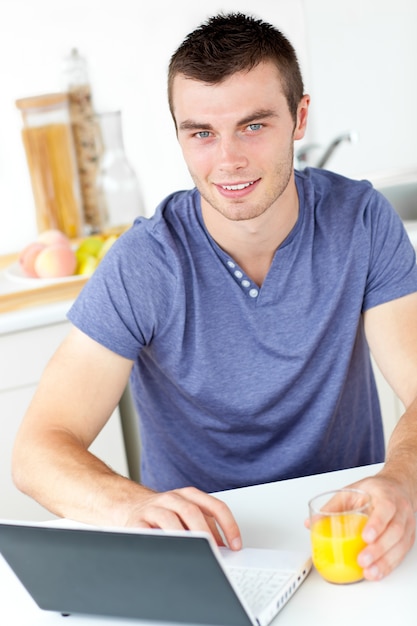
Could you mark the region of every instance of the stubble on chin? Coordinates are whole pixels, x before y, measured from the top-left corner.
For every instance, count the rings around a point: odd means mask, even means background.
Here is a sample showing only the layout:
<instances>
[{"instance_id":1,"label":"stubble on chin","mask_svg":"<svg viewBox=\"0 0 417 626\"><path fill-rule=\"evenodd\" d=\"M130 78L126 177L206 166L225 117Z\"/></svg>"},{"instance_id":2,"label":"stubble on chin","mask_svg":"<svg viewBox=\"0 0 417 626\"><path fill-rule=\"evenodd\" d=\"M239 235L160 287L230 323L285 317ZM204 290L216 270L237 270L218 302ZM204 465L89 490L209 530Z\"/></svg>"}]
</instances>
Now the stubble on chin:
<instances>
[{"instance_id":1,"label":"stubble on chin","mask_svg":"<svg viewBox=\"0 0 417 626\"><path fill-rule=\"evenodd\" d=\"M214 184L211 193L202 185L196 177L192 175L194 183L202 198L202 209L206 211L215 211L230 221L241 221L255 219L259 217L269 210L281 196L287 188L291 178L293 170L292 165L284 164L287 166L279 168L276 175L276 180L281 182L264 191L261 199L242 198L230 199L221 197ZM261 180L260 185L264 182Z\"/></svg>"}]
</instances>

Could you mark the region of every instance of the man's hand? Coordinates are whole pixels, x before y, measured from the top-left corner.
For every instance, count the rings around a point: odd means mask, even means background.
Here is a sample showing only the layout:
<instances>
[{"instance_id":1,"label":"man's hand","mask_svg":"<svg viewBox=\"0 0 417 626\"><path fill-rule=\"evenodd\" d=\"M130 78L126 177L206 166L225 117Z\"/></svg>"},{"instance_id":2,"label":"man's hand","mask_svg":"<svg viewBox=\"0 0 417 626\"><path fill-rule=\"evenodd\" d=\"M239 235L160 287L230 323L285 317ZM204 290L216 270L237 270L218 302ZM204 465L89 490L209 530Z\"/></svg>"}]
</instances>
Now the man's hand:
<instances>
[{"instance_id":1,"label":"man's hand","mask_svg":"<svg viewBox=\"0 0 417 626\"><path fill-rule=\"evenodd\" d=\"M232 513L224 502L195 488L189 487L163 493L157 493L123 476L119 476L89 451L89 447L110 417L118 403L131 373L132 361L114 353L74 328L54 356L47 367L16 438L13 456L13 477L18 487L58 516L93 524L168 529L186 529L210 532L220 545L224 540L233 550L241 547L240 532Z\"/></svg>"},{"instance_id":2,"label":"man's hand","mask_svg":"<svg viewBox=\"0 0 417 626\"><path fill-rule=\"evenodd\" d=\"M218 545L225 545L221 534L222 532L227 544L231 549L236 550L240 549L242 544L239 528L229 508L224 502L193 487L188 487L162 493L149 492L148 496L141 497L139 504L132 507L125 525L146 528L159 528L167 530L186 530L205 531L211 533Z\"/></svg>"},{"instance_id":3,"label":"man's hand","mask_svg":"<svg viewBox=\"0 0 417 626\"><path fill-rule=\"evenodd\" d=\"M370 580L377 580L385 576L399 564L414 542L416 521L414 513L417 509L417 305L417 292L368 309L364 315L365 333L372 354L383 375L403 404L406 410L398 422L387 444L385 466L375 477L359 481L356 486L368 491L373 499L374 510L364 530L363 537L368 544L359 557L359 562L364 568L364 576Z\"/></svg>"},{"instance_id":4,"label":"man's hand","mask_svg":"<svg viewBox=\"0 0 417 626\"><path fill-rule=\"evenodd\" d=\"M364 569L364 577L369 580L379 580L391 572L403 559L414 543L416 528L416 521L412 505L408 496L401 484L393 479L384 476L383 473L359 481L350 486L366 491L372 496L372 512L362 534L363 538L368 544L358 557L358 562Z\"/></svg>"}]
</instances>

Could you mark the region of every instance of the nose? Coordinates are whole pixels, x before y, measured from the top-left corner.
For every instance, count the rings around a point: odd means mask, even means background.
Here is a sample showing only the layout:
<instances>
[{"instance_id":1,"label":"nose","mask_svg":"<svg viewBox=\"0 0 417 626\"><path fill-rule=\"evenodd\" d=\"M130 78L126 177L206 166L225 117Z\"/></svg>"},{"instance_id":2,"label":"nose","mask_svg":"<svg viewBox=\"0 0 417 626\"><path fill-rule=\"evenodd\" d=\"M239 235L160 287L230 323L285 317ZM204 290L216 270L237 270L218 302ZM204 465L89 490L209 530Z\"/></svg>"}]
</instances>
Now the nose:
<instances>
[{"instance_id":1,"label":"nose","mask_svg":"<svg viewBox=\"0 0 417 626\"><path fill-rule=\"evenodd\" d=\"M246 167L248 163L248 160L243 148L242 143L237 136L233 136L229 137L221 137L218 144L218 165L221 170L230 171Z\"/></svg>"}]
</instances>

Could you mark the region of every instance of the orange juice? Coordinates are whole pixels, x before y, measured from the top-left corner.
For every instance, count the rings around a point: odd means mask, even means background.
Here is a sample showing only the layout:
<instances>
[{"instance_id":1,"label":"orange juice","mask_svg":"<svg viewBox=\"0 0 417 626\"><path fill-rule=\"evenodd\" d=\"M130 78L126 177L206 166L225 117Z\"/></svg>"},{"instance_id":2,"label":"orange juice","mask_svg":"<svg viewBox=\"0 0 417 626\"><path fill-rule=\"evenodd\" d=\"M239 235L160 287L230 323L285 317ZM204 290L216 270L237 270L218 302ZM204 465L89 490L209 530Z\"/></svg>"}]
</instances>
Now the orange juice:
<instances>
[{"instance_id":1,"label":"orange juice","mask_svg":"<svg viewBox=\"0 0 417 626\"><path fill-rule=\"evenodd\" d=\"M317 570L327 581L335 583L351 583L363 579L363 571L357 562L358 555L366 545L361 535L368 518L365 514L347 512L349 513L335 514L322 517L312 522L311 531L312 559Z\"/></svg>"}]
</instances>

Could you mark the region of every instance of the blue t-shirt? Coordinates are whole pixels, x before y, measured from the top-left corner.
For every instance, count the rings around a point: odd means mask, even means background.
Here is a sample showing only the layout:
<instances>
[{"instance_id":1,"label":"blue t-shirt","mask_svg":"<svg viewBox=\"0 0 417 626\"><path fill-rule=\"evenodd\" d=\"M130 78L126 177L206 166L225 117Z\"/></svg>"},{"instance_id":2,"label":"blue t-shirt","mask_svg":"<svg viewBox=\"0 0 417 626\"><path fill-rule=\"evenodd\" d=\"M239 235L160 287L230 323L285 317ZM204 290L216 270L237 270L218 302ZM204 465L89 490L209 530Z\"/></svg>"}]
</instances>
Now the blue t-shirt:
<instances>
[{"instance_id":1,"label":"blue t-shirt","mask_svg":"<svg viewBox=\"0 0 417 626\"><path fill-rule=\"evenodd\" d=\"M399 217L384 198L369 183L353 181L327 171L309 169L295 175L300 204L298 222L275 254L272 265L260 289L215 242L204 227L198 190L182 191L169 196L150 219L140 218L112 247L72 307L68 317L80 329L111 350L134 361L131 383L140 419L142 448L141 477L144 484L161 491L191 484L209 492L378 462L384 460L384 443L380 409L361 316L365 310L417 290L416 256Z\"/></svg>"}]
</instances>

